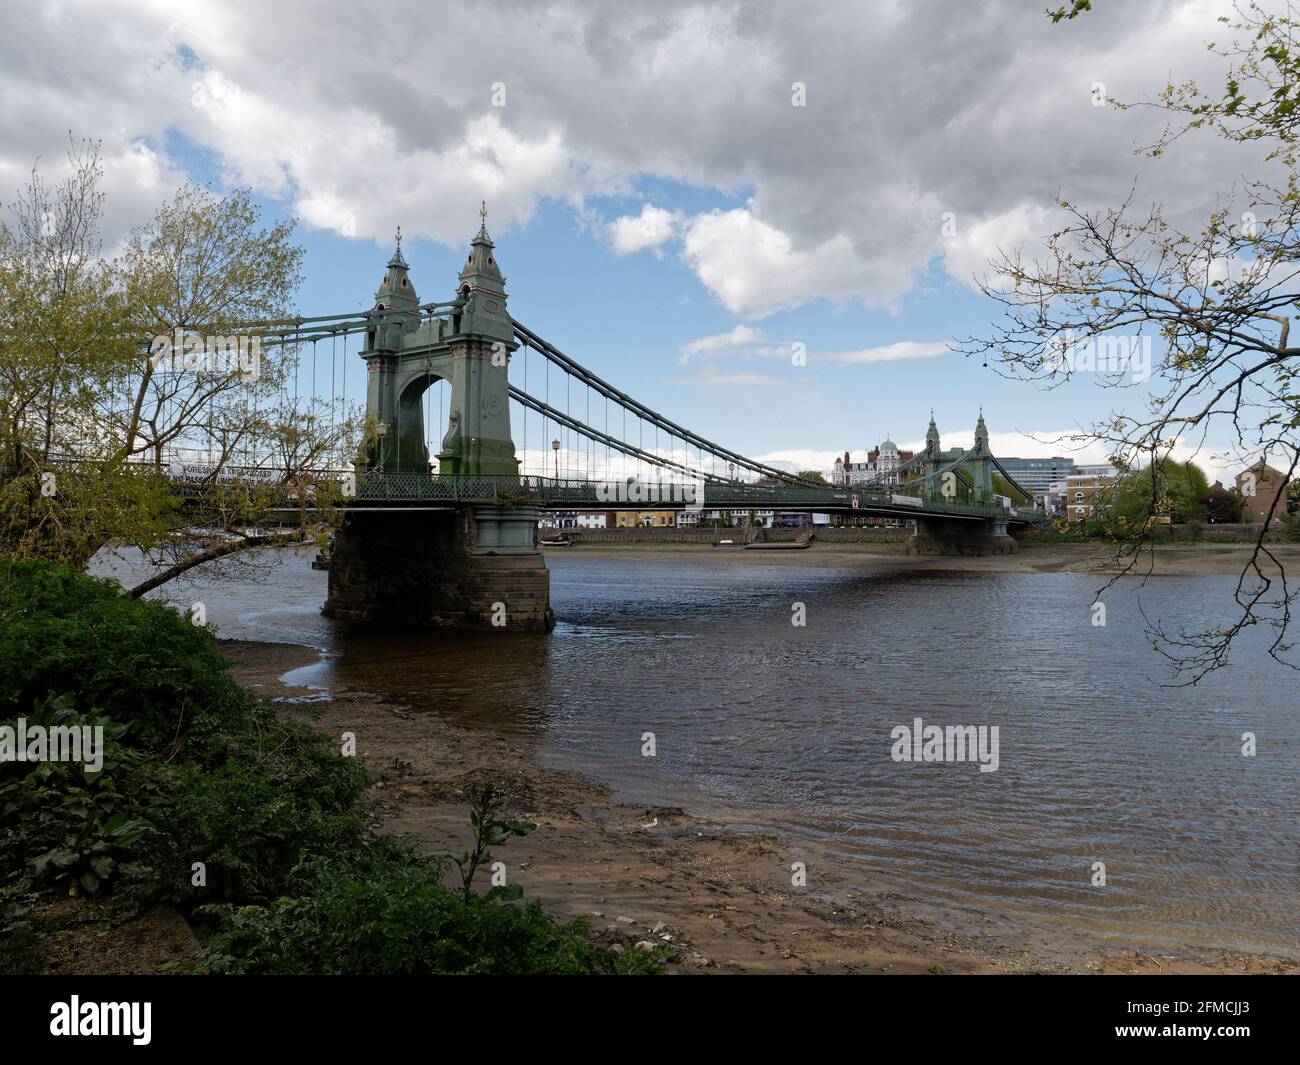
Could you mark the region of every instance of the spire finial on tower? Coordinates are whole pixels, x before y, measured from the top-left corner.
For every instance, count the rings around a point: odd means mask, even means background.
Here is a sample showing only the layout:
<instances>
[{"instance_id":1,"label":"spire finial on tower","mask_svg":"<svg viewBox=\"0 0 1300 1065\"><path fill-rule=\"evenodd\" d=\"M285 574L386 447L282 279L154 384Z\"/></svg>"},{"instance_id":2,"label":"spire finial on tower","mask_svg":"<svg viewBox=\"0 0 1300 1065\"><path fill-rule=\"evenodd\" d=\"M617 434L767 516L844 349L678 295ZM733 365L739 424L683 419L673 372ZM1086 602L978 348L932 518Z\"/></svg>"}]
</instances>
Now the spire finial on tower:
<instances>
[{"instance_id":1,"label":"spire finial on tower","mask_svg":"<svg viewBox=\"0 0 1300 1065\"><path fill-rule=\"evenodd\" d=\"M407 264L402 254L401 247L402 237L400 225L396 227L395 236L395 249L392 257L389 262L389 266L396 266L405 267Z\"/></svg>"}]
</instances>

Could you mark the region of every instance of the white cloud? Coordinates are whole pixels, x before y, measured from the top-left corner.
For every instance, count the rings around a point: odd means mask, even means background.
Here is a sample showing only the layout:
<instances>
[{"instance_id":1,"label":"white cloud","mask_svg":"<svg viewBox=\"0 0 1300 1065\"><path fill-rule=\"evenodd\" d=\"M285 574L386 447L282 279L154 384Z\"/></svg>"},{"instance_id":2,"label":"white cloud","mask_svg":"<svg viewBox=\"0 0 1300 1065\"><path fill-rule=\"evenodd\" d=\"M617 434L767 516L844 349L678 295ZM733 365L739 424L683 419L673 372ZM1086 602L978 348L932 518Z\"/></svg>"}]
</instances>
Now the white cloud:
<instances>
[{"instance_id":1,"label":"white cloud","mask_svg":"<svg viewBox=\"0 0 1300 1065\"><path fill-rule=\"evenodd\" d=\"M809 252L796 250L790 236L758 217L752 207L696 215L685 224L682 256L705 286L733 313L760 316L819 297L845 300L871 281L872 264L860 262L847 236L837 234ZM878 279L888 295L901 295L902 285L884 285L884 277Z\"/></svg>"},{"instance_id":2,"label":"white cloud","mask_svg":"<svg viewBox=\"0 0 1300 1065\"><path fill-rule=\"evenodd\" d=\"M128 189L147 163L139 193L110 200L111 228L142 220L155 186L171 184L190 144L221 177L282 201L310 225L387 242L394 226L459 245L486 197L494 235L526 223L546 198L584 207L594 196L630 196L645 178L749 199L743 207L688 217L661 203L614 221L603 235L621 255L680 241L681 255L723 307L755 317L821 297L893 309L935 263L966 284L994 247L1050 230L1059 195L1094 209L1119 203L1137 177L1139 203L1159 201L1174 220L1199 219L1241 173L1262 174L1254 147L1226 145L1209 135L1184 137L1158 160L1133 155L1133 146L1153 141L1164 121L1157 109L1092 107L1089 87L1100 80L1115 99L1152 99L1168 77L1221 85L1222 62L1203 48L1231 0L1160 0L1146 5L1106 5L1069 25L1053 26L1039 8L1012 0L976 5L870 5L828 0L813 9L771 1L724 5L672 0L648 7L630 0L557 0L544 6L485 5L456 0L435 8L358 0L348 17L374 40L408 42L376 63L355 63L355 39L300 7L244 0L191 0L183 6L108 0L70 0L54 5L11 5L0 50L0 174L10 190L35 161L61 159L66 130L103 138L109 188ZM791 107L792 80L808 81L808 107ZM68 41L94 41L68 65ZM431 50L419 42L455 39L456 47ZM955 215L956 234L945 239L941 218ZM492 105L496 83L505 87L504 107ZM143 142L153 158L132 155Z\"/></svg>"},{"instance_id":3,"label":"white cloud","mask_svg":"<svg viewBox=\"0 0 1300 1065\"><path fill-rule=\"evenodd\" d=\"M872 348L834 353L815 354L810 357L819 361L829 361L850 364L866 364L912 360L929 359L948 353L950 349L947 342L898 341L890 344Z\"/></svg>"},{"instance_id":4,"label":"white cloud","mask_svg":"<svg viewBox=\"0 0 1300 1065\"><path fill-rule=\"evenodd\" d=\"M676 235L682 217L681 213L659 208L647 203L639 215L622 216L609 224L610 237L616 252L621 255L634 253L649 248L657 250Z\"/></svg>"},{"instance_id":5,"label":"white cloud","mask_svg":"<svg viewBox=\"0 0 1300 1065\"><path fill-rule=\"evenodd\" d=\"M681 346L679 362L684 365L692 358L703 356L713 356L726 352L735 350L756 342L762 338L762 333L743 324L739 324L725 333L697 338Z\"/></svg>"},{"instance_id":6,"label":"white cloud","mask_svg":"<svg viewBox=\"0 0 1300 1065\"><path fill-rule=\"evenodd\" d=\"M973 288L982 280L999 281L990 274L989 262L999 257L1000 252L1013 252L1021 246L1026 260L1030 261L1044 250L1043 236L1051 231L1054 219L1053 212L1043 205L1023 203L995 216L965 220L959 216L953 220L954 233L944 239L943 259L945 271L955 279Z\"/></svg>"},{"instance_id":7,"label":"white cloud","mask_svg":"<svg viewBox=\"0 0 1300 1065\"><path fill-rule=\"evenodd\" d=\"M774 451L755 457L757 461L786 471L795 473L810 470L829 473L837 457L842 458L843 451L829 451L822 449L806 449L794 448Z\"/></svg>"}]
</instances>

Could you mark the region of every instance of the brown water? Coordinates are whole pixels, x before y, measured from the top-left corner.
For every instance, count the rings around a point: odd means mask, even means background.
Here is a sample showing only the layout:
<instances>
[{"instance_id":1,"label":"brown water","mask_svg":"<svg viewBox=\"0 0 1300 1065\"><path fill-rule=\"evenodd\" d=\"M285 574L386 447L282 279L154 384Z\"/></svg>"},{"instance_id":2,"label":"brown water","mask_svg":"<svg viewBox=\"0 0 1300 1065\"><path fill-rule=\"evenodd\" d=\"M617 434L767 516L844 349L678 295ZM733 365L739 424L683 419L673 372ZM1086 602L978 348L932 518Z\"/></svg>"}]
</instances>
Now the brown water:
<instances>
[{"instance_id":1,"label":"brown water","mask_svg":"<svg viewBox=\"0 0 1300 1065\"><path fill-rule=\"evenodd\" d=\"M1300 852L1296 774L1300 759L1300 676L1266 659L1262 633L1247 635L1230 669L1193 688L1164 688L1160 660L1145 642L1140 611L1198 628L1226 619L1234 577L1165 577L1111 596L1106 627L1089 623L1096 579L1074 574L879 572L702 562L663 563L556 554L548 556L558 628L550 636L440 634L344 629L318 615L327 577L291 554L256 585L192 583L162 590L179 606L200 600L223 637L310 644L325 652L323 663L289 678L300 683L378 691L462 723L511 733L531 743L545 763L581 769L629 798L773 832L836 860L840 867L947 907L993 912L1036 926L1147 948L1222 947L1300 956ZM985 774L973 763L903 763L891 759L891 730L916 718L939 725L998 725L1000 766ZM1242 732L1257 735L1258 756L1242 757ZM656 733L657 757L641 756L644 732ZM1092 864L1106 864L1107 887L1092 887ZM790 625L794 602L806 604L807 626Z\"/></svg>"}]
</instances>

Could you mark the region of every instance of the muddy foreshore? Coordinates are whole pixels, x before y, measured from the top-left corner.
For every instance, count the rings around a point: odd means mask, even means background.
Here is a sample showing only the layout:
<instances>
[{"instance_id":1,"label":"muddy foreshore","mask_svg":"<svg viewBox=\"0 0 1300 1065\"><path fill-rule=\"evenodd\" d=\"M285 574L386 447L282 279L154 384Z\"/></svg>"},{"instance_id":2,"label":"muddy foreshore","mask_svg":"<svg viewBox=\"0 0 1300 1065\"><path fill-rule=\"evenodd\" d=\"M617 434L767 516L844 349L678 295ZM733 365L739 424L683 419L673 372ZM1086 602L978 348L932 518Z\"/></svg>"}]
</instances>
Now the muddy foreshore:
<instances>
[{"instance_id":1,"label":"muddy foreshore","mask_svg":"<svg viewBox=\"0 0 1300 1065\"><path fill-rule=\"evenodd\" d=\"M609 789L575 772L547 768L525 747L487 730L464 727L361 690L338 689L327 694L285 686L285 673L318 660L319 652L298 645L221 641L238 679L265 697L279 699L286 714L303 714L331 736L352 732L376 782L371 795L380 831L409 834L430 850L460 847L469 837L464 791L472 781L492 779L513 794L512 813L538 823L538 831L501 849L509 878L558 918L586 917L599 941L628 948L641 938L672 943L678 950L670 971L777 973L985 973L1028 972L1156 973L1288 973L1300 971L1298 963L1265 955L1220 951L1157 954L1105 945L1052 929L1023 927L991 910L949 914L830 862L808 868L808 888L792 887L789 860L792 848L776 837L726 828L694 817L689 806L653 809L618 803ZM885 569L974 569L1010 572L1105 572L1107 549L1093 545L1053 545L990 558L917 558L889 545L820 545L807 551L752 552L693 545L560 548L567 553L617 552L621 558ZM1248 544L1157 548L1155 573L1236 573L1250 555ZM1271 545L1285 563L1300 566L1300 545Z\"/></svg>"}]
</instances>

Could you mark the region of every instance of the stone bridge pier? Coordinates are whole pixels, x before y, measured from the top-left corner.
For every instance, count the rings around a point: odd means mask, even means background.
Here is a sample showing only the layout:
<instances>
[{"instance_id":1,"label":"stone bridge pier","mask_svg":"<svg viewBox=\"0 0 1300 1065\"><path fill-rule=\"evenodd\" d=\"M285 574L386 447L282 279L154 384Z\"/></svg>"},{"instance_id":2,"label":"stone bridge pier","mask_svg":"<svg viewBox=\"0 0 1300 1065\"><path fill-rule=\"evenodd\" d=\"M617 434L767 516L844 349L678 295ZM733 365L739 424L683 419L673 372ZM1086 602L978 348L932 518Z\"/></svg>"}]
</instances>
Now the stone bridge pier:
<instances>
[{"instance_id":1,"label":"stone bridge pier","mask_svg":"<svg viewBox=\"0 0 1300 1065\"><path fill-rule=\"evenodd\" d=\"M1013 553L1016 549L1015 540L1008 534L1006 519L966 520L939 518L926 518L916 520L916 532L906 543L907 554L930 555L992 555Z\"/></svg>"},{"instance_id":2,"label":"stone bridge pier","mask_svg":"<svg viewBox=\"0 0 1300 1065\"><path fill-rule=\"evenodd\" d=\"M556 624L549 602L549 572L536 542L539 511L533 507L470 506L437 510L367 508L350 510L338 530L329 573L329 592L322 614L336 619L414 627L502 631L548 632Z\"/></svg>"}]
</instances>

